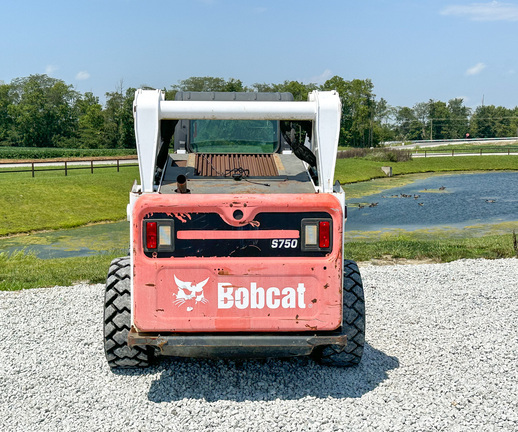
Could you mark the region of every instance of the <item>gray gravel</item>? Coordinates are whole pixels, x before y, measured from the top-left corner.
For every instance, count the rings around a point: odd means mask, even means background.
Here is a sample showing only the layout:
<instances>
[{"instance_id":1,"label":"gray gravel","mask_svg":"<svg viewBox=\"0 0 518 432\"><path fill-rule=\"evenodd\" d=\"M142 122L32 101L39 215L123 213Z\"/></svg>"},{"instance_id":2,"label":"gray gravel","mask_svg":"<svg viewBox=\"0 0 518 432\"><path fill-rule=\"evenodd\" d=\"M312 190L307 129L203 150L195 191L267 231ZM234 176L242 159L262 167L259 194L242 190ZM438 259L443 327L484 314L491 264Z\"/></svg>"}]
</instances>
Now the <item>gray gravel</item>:
<instances>
[{"instance_id":1,"label":"gray gravel","mask_svg":"<svg viewBox=\"0 0 518 432\"><path fill-rule=\"evenodd\" d=\"M518 259L493 260L463 260L447 264L368 266L361 268L366 294L368 328L365 354L360 367L348 369L322 367L307 359L248 361L241 362L165 359L145 371L110 372L105 361L102 344L102 285L82 285L0 293L0 431L151 431L162 430L311 431L358 430L429 431L518 430Z\"/></svg>"}]
</instances>

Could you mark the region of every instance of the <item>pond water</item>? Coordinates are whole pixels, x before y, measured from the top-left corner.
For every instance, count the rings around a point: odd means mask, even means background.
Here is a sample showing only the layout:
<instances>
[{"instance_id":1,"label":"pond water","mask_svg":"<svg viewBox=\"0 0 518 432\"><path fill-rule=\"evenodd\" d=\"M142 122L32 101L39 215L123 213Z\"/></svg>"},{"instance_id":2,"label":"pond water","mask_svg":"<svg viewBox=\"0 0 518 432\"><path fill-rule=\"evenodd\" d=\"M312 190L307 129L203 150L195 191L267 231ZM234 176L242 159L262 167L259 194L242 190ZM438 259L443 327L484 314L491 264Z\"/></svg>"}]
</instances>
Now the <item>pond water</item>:
<instances>
[{"instance_id":1,"label":"pond water","mask_svg":"<svg viewBox=\"0 0 518 432\"><path fill-rule=\"evenodd\" d=\"M383 179L383 191L378 193L348 200L348 218L346 226L346 239L378 236L380 232L407 232L425 230L432 234L438 230L445 230L453 235L482 234L496 226L504 227L507 233L514 228L518 229L518 172L492 172L486 173L443 175L432 175L426 178L408 176L408 184L391 188L391 179ZM30 252L43 259L92 255L117 251L123 256L127 253L129 245L129 222L118 222L117 223L99 224L78 228L11 237L0 239L0 252L13 253L22 250ZM394 178L394 184L401 184L401 178ZM362 184L359 188L368 189L368 185Z\"/></svg>"},{"instance_id":2,"label":"pond water","mask_svg":"<svg viewBox=\"0 0 518 432\"><path fill-rule=\"evenodd\" d=\"M346 228L347 232L370 231L387 231L397 229L408 231L435 228L463 228L472 226L503 223L518 220L518 172L492 172L486 173L443 175L418 179L407 185L386 189L379 193L348 201L348 217Z\"/></svg>"},{"instance_id":3,"label":"pond water","mask_svg":"<svg viewBox=\"0 0 518 432\"><path fill-rule=\"evenodd\" d=\"M0 252L6 252L10 254L23 250L32 253L38 257L44 259L84 256L88 256L116 251L120 251L121 256L127 254L129 246L129 222L118 222L114 223L105 223L70 229L23 235L0 239Z\"/></svg>"}]
</instances>

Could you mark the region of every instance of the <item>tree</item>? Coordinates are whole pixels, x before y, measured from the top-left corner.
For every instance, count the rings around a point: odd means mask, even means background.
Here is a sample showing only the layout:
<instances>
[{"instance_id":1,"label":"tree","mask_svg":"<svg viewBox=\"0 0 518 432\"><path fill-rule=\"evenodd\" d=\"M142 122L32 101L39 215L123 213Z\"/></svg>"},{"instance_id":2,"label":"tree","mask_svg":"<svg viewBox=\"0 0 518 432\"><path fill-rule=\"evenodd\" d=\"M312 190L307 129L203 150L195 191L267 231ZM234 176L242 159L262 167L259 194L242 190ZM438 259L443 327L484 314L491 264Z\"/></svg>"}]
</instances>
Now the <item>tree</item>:
<instances>
[{"instance_id":1,"label":"tree","mask_svg":"<svg viewBox=\"0 0 518 432\"><path fill-rule=\"evenodd\" d=\"M136 89L128 88L124 93L123 86L122 81L115 92L110 92L106 93L106 105L104 111L104 119L106 142L107 148L134 148L136 144L134 134L133 102Z\"/></svg>"},{"instance_id":2,"label":"tree","mask_svg":"<svg viewBox=\"0 0 518 432\"><path fill-rule=\"evenodd\" d=\"M342 104L342 116L341 125L340 144L361 147L370 147L378 144L379 137L374 137L374 120L376 107L375 96L372 92L373 85L370 79L363 80L355 79L351 81L346 81L342 78L338 76L334 76L323 84L320 89L323 90L335 90L339 93Z\"/></svg>"},{"instance_id":3,"label":"tree","mask_svg":"<svg viewBox=\"0 0 518 432\"><path fill-rule=\"evenodd\" d=\"M377 142L384 142L394 140L396 132L392 127L390 121L394 118L396 113L396 109L390 106L384 98L382 98L378 101L375 101L374 130L374 140Z\"/></svg>"},{"instance_id":4,"label":"tree","mask_svg":"<svg viewBox=\"0 0 518 432\"><path fill-rule=\"evenodd\" d=\"M99 102L99 98L95 96L90 92L86 92L78 101L77 104L79 113L78 126L78 135L77 146L81 148L98 148L106 146L105 119L102 106Z\"/></svg>"},{"instance_id":5,"label":"tree","mask_svg":"<svg viewBox=\"0 0 518 432\"><path fill-rule=\"evenodd\" d=\"M469 117L471 110L463 105L463 98L457 98L451 99L448 103L448 109L450 113L450 122L446 126L446 134L448 138L453 139L464 138L465 134L469 131Z\"/></svg>"},{"instance_id":6,"label":"tree","mask_svg":"<svg viewBox=\"0 0 518 432\"><path fill-rule=\"evenodd\" d=\"M428 114L430 129L430 134L429 139L447 139L447 128L449 124L450 120L450 112L445 102L437 101L430 99L428 103Z\"/></svg>"},{"instance_id":7,"label":"tree","mask_svg":"<svg viewBox=\"0 0 518 432\"><path fill-rule=\"evenodd\" d=\"M421 127L421 135L419 139L429 139L429 129L427 134L427 125L429 118L429 106L426 102L422 102L414 105L413 110L415 116L419 123Z\"/></svg>"},{"instance_id":8,"label":"tree","mask_svg":"<svg viewBox=\"0 0 518 432\"><path fill-rule=\"evenodd\" d=\"M241 81L233 78L231 78L226 82L224 78L214 77L191 77L187 79L179 81L179 84L171 86L174 91L210 92L221 92L246 91L246 90Z\"/></svg>"},{"instance_id":9,"label":"tree","mask_svg":"<svg viewBox=\"0 0 518 432\"><path fill-rule=\"evenodd\" d=\"M32 75L27 78L17 78L11 84L12 103L7 110L12 118L18 134L19 144L32 147L53 147L59 145L60 141L73 136L77 123L77 114L75 110L75 103L79 95L70 85L66 85L63 81L43 75Z\"/></svg>"},{"instance_id":10,"label":"tree","mask_svg":"<svg viewBox=\"0 0 518 432\"><path fill-rule=\"evenodd\" d=\"M397 138L404 141L409 140L417 140L421 139L423 126L421 122L418 119L413 109L406 107L398 107L395 114L396 126L395 126Z\"/></svg>"},{"instance_id":11,"label":"tree","mask_svg":"<svg viewBox=\"0 0 518 432\"><path fill-rule=\"evenodd\" d=\"M489 137L509 137L513 136L517 133L518 119L516 116L518 109L516 108L512 110L499 106L490 105L488 106L478 106L471 118L471 128L473 136L486 138Z\"/></svg>"},{"instance_id":12,"label":"tree","mask_svg":"<svg viewBox=\"0 0 518 432\"><path fill-rule=\"evenodd\" d=\"M9 144L9 141L12 134L13 122L12 118L9 112L9 107L11 104L10 90L10 86L2 83L0 86L0 145Z\"/></svg>"},{"instance_id":13,"label":"tree","mask_svg":"<svg viewBox=\"0 0 518 432\"><path fill-rule=\"evenodd\" d=\"M298 81L289 81L287 80L280 84L262 84L256 83L252 86L256 91L263 92L288 92L292 94L295 101L306 101L310 92L317 89L317 85L312 83L308 84L303 83Z\"/></svg>"}]
</instances>

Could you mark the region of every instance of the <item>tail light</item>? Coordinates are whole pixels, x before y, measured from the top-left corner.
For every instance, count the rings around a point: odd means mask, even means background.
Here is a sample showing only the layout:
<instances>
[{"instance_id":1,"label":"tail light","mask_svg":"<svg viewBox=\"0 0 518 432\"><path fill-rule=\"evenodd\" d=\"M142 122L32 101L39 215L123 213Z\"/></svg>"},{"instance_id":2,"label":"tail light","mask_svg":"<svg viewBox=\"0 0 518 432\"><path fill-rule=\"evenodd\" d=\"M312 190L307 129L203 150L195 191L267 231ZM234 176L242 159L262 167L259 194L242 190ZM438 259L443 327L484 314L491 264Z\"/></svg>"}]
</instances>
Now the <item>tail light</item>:
<instances>
[{"instance_id":1,"label":"tail light","mask_svg":"<svg viewBox=\"0 0 518 432\"><path fill-rule=\"evenodd\" d=\"M331 250L332 246L332 219L303 219L302 222L301 232L302 242L302 250L307 251L312 251Z\"/></svg>"},{"instance_id":2,"label":"tail light","mask_svg":"<svg viewBox=\"0 0 518 432\"><path fill-rule=\"evenodd\" d=\"M324 249L328 249L330 246L330 222L328 221L320 221L319 224L319 248Z\"/></svg>"},{"instance_id":3,"label":"tail light","mask_svg":"<svg viewBox=\"0 0 518 432\"><path fill-rule=\"evenodd\" d=\"M157 247L157 222L147 222L146 225L146 245L147 249L156 249Z\"/></svg>"},{"instance_id":4,"label":"tail light","mask_svg":"<svg viewBox=\"0 0 518 432\"><path fill-rule=\"evenodd\" d=\"M173 220L153 220L151 221L144 221L144 228L143 232L144 242L144 248L146 251L169 252L174 251L174 239Z\"/></svg>"}]
</instances>

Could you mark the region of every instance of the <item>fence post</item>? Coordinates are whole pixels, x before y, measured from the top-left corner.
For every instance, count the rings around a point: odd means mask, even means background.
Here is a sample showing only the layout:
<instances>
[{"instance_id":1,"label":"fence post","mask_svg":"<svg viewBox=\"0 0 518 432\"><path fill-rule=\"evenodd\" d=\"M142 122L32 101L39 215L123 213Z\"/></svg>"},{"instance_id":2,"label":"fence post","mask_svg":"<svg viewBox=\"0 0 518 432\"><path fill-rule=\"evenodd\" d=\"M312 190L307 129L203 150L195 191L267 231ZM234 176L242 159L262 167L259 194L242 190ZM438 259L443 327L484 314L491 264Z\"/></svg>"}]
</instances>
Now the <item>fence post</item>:
<instances>
[{"instance_id":1,"label":"fence post","mask_svg":"<svg viewBox=\"0 0 518 432\"><path fill-rule=\"evenodd\" d=\"M65 176L67 176L67 161L65 161Z\"/></svg>"},{"instance_id":2,"label":"fence post","mask_svg":"<svg viewBox=\"0 0 518 432\"><path fill-rule=\"evenodd\" d=\"M34 178L35 174L34 163L33 161L31 164L32 177Z\"/></svg>"},{"instance_id":3,"label":"fence post","mask_svg":"<svg viewBox=\"0 0 518 432\"><path fill-rule=\"evenodd\" d=\"M119 172L119 159L117 159L117 172Z\"/></svg>"},{"instance_id":4,"label":"fence post","mask_svg":"<svg viewBox=\"0 0 518 432\"><path fill-rule=\"evenodd\" d=\"M454 156L454 150L452 148L452 156Z\"/></svg>"},{"instance_id":5,"label":"fence post","mask_svg":"<svg viewBox=\"0 0 518 432\"><path fill-rule=\"evenodd\" d=\"M424 151L424 155L426 158L427 154L427 150Z\"/></svg>"},{"instance_id":6,"label":"fence post","mask_svg":"<svg viewBox=\"0 0 518 432\"><path fill-rule=\"evenodd\" d=\"M93 160L91 160L91 174L93 174L93 169L94 171L93 164Z\"/></svg>"}]
</instances>

